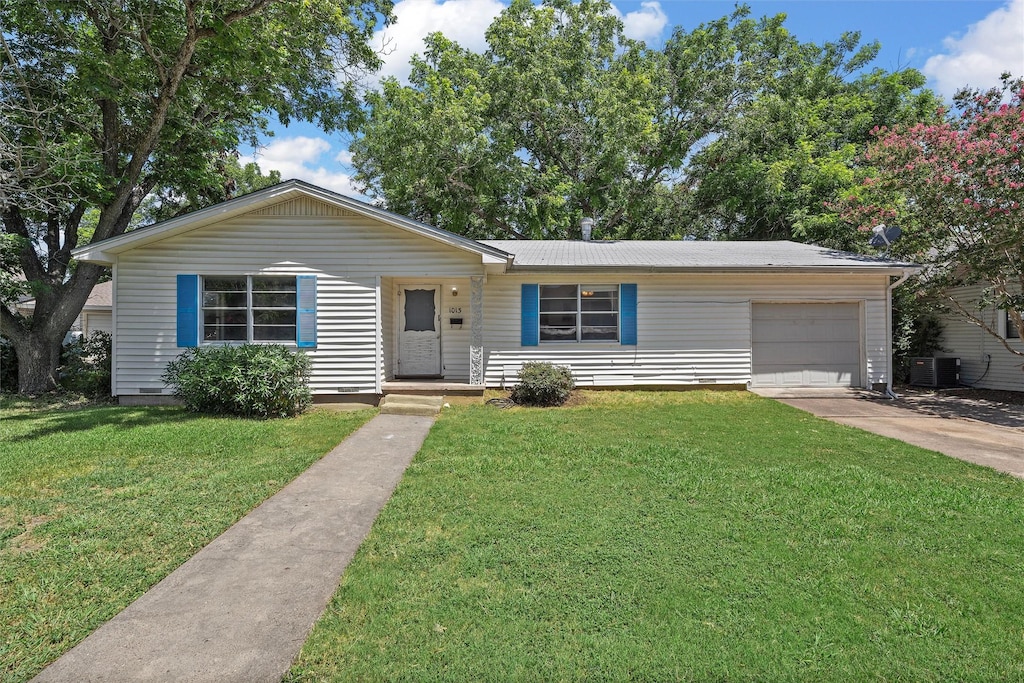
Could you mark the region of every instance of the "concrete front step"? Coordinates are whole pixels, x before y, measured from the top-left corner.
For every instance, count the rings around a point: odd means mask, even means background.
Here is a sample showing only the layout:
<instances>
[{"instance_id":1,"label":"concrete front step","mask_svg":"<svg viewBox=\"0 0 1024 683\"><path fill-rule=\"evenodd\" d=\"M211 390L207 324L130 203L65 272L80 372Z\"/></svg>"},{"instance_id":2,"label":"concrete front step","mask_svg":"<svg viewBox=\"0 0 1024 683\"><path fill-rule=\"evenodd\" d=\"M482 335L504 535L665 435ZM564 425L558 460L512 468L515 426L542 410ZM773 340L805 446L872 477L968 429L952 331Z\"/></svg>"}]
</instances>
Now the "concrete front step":
<instances>
[{"instance_id":1,"label":"concrete front step","mask_svg":"<svg viewBox=\"0 0 1024 683\"><path fill-rule=\"evenodd\" d=\"M408 395L398 394L388 394L382 398L379 405L381 414L424 416L436 416L440 411L443 404L443 397L439 396Z\"/></svg>"}]
</instances>

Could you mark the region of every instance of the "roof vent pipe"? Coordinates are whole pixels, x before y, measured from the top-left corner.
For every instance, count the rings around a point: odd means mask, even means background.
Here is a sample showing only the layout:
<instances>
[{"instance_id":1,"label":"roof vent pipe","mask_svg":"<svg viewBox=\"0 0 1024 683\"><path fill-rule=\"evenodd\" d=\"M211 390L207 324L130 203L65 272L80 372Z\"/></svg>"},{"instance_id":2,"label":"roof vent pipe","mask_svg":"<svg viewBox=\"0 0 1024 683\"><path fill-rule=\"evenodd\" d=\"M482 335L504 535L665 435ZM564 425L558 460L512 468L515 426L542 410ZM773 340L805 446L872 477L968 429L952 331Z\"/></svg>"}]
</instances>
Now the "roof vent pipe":
<instances>
[{"instance_id":1,"label":"roof vent pipe","mask_svg":"<svg viewBox=\"0 0 1024 683\"><path fill-rule=\"evenodd\" d=\"M585 217L581 219L580 223L582 235L584 241L590 241L594 222L594 218Z\"/></svg>"}]
</instances>

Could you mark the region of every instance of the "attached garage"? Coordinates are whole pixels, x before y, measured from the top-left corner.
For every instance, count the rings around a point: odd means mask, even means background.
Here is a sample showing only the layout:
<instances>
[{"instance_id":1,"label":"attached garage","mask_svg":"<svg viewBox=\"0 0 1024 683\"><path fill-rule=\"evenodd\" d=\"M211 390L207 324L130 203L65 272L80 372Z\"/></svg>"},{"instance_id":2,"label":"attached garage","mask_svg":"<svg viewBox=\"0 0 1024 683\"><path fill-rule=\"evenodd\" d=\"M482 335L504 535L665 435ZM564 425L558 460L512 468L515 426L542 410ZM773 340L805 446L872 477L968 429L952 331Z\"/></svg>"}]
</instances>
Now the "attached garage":
<instances>
[{"instance_id":1,"label":"attached garage","mask_svg":"<svg viewBox=\"0 0 1024 683\"><path fill-rule=\"evenodd\" d=\"M753 303L752 308L752 382L754 386L767 387L830 387L835 386L862 387L861 316L859 303Z\"/></svg>"}]
</instances>

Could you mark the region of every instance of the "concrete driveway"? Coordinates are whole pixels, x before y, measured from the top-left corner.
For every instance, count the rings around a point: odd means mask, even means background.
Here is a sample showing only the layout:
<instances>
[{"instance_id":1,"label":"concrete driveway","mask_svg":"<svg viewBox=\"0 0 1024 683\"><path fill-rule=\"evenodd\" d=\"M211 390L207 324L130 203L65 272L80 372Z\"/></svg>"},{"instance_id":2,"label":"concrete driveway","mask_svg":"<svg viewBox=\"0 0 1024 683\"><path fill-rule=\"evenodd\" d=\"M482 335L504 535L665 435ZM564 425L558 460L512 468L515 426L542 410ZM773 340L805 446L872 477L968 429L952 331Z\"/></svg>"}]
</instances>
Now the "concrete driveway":
<instances>
[{"instance_id":1,"label":"concrete driveway","mask_svg":"<svg viewBox=\"0 0 1024 683\"><path fill-rule=\"evenodd\" d=\"M911 392L897 400L889 400L874 392L840 389L751 389L757 394L771 398L829 420L892 438L1024 478L1024 407L990 403L956 397Z\"/></svg>"}]
</instances>

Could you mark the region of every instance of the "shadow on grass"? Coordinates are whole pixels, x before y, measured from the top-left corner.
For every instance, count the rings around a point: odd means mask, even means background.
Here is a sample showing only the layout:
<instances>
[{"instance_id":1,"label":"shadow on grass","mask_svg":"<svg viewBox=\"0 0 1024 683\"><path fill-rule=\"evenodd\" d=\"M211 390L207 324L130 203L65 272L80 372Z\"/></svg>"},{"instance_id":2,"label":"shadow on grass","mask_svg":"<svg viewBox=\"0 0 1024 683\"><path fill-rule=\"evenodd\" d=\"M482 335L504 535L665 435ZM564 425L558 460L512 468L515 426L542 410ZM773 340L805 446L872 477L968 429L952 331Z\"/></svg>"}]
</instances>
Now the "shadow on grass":
<instances>
[{"instance_id":1,"label":"shadow on grass","mask_svg":"<svg viewBox=\"0 0 1024 683\"><path fill-rule=\"evenodd\" d=\"M171 423L182 423L202 418L199 414L190 413L179 407L124 407L120 406L98 407L92 406L72 409L56 409L34 410L14 415L4 416L4 421L17 422L33 421L38 422L39 426L24 433L9 437L7 441L11 443L26 442L52 435L66 434L113 426L119 429L129 429Z\"/></svg>"}]
</instances>

